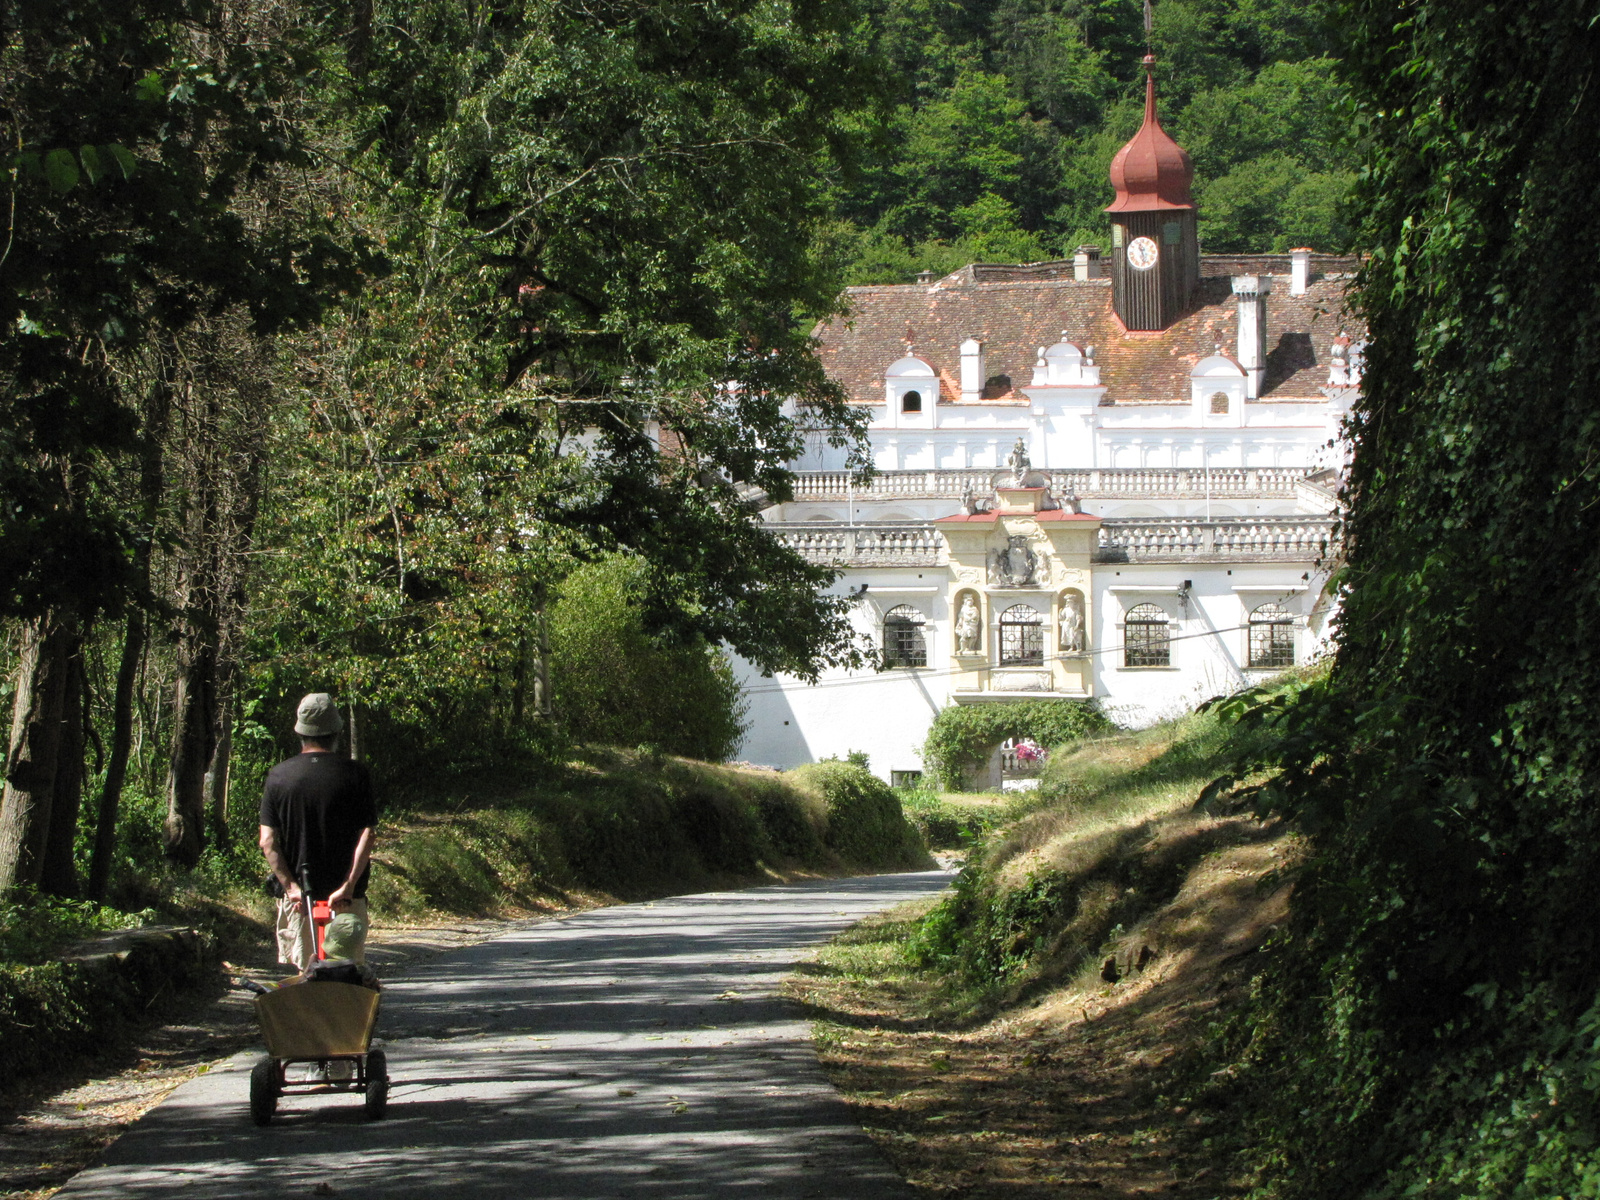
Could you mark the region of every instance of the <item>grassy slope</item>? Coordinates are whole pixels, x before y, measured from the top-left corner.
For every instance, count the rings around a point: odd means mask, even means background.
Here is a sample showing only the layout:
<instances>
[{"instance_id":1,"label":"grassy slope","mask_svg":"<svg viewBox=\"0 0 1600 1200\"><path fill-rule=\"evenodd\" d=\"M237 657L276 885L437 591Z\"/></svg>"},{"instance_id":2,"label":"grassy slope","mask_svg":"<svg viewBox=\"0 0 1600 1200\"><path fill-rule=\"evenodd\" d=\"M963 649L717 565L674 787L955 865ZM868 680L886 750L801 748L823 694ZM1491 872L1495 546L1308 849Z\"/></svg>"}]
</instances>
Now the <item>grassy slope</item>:
<instances>
[{"instance_id":1,"label":"grassy slope","mask_svg":"<svg viewBox=\"0 0 1600 1200\"><path fill-rule=\"evenodd\" d=\"M887 1152L919 1186L1018 1197L1056 1195L1075 1184L1108 1196L1155 1191L1199 1198L1228 1193L1231 1163L1213 1159L1209 1138L1218 1114L1173 1100L1194 1088L1190 1073L1216 1023L1247 989L1262 946L1285 911L1286 889L1260 886L1294 857L1297 845L1282 828L1246 817L1197 814L1193 802L1238 747L1239 731L1200 714L1135 733L1096 739L1055 754L1040 791L1010 805L1012 820L977 849L952 896L863 924L826 949L794 982L794 993L814 1009L821 1060Z\"/></svg>"}]
</instances>

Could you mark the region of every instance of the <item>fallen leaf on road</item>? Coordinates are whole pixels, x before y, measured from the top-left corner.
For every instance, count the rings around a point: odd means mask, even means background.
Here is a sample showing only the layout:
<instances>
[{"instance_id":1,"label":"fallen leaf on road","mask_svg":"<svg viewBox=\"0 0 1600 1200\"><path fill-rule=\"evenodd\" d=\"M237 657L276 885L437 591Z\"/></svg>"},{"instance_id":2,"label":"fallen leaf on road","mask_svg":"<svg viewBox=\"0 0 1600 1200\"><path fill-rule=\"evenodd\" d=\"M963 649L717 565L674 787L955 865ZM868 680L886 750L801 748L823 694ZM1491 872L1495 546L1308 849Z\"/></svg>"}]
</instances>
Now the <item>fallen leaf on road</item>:
<instances>
[{"instance_id":1,"label":"fallen leaf on road","mask_svg":"<svg viewBox=\"0 0 1600 1200\"><path fill-rule=\"evenodd\" d=\"M716 996L715 999L721 1001L738 1001L744 998L741 994L730 990Z\"/></svg>"}]
</instances>

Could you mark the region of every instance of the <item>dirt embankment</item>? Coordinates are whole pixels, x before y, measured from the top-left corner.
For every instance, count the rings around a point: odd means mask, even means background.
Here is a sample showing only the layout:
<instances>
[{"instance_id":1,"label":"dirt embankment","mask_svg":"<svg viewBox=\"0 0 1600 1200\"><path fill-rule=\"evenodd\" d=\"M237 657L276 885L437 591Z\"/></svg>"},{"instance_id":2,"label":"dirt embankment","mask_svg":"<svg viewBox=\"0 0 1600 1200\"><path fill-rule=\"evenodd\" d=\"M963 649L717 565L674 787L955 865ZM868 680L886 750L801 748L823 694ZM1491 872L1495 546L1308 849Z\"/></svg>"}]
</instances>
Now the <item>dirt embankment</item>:
<instances>
[{"instance_id":1,"label":"dirt embankment","mask_svg":"<svg viewBox=\"0 0 1600 1200\"><path fill-rule=\"evenodd\" d=\"M1195 812L1194 799L1229 750L1213 721L1190 718L1171 726L1085 748L1063 763L1054 794L980 847L972 877L953 897L900 910L858 926L825 950L792 981L793 992L815 1015L819 1060L881 1148L919 1192L979 1197L1164 1196L1202 1200L1244 1193L1250 1186L1222 1149L1227 1113L1185 1098L1222 1091L1203 1087L1204 1050L1267 957L1261 951L1288 913L1287 872L1300 847L1281 823Z\"/></svg>"}]
</instances>

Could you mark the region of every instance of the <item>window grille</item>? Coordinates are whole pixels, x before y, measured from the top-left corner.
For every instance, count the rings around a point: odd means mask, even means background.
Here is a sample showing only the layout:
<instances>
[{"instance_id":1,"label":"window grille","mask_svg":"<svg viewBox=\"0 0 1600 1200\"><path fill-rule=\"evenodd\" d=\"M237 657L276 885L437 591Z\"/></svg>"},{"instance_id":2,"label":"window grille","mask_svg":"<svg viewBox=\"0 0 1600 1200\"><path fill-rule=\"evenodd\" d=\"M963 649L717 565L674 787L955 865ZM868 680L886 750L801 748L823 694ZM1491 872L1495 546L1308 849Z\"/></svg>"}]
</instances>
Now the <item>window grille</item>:
<instances>
[{"instance_id":1,"label":"window grille","mask_svg":"<svg viewBox=\"0 0 1600 1200\"><path fill-rule=\"evenodd\" d=\"M1253 669L1281 669L1295 666L1294 616L1276 603L1270 602L1258 607L1251 612L1248 623L1249 631L1248 666Z\"/></svg>"},{"instance_id":2,"label":"window grille","mask_svg":"<svg viewBox=\"0 0 1600 1200\"><path fill-rule=\"evenodd\" d=\"M1006 609L1001 615L999 623L1000 641L1000 665L1043 665L1043 635L1042 614L1028 604L1019 604Z\"/></svg>"},{"instance_id":3,"label":"window grille","mask_svg":"<svg viewBox=\"0 0 1600 1200\"><path fill-rule=\"evenodd\" d=\"M1229 411L1229 398L1228 394L1220 391L1212 394L1210 398L1210 413L1215 414L1226 415Z\"/></svg>"},{"instance_id":4,"label":"window grille","mask_svg":"<svg viewBox=\"0 0 1600 1200\"><path fill-rule=\"evenodd\" d=\"M1159 606L1149 603L1135 605L1127 614L1124 625L1124 665L1128 667L1165 667L1170 665L1169 617Z\"/></svg>"},{"instance_id":5,"label":"window grille","mask_svg":"<svg viewBox=\"0 0 1600 1200\"><path fill-rule=\"evenodd\" d=\"M883 625L883 658L885 668L904 667L924 667L928 664L925 634L925 619L922 613L908 605L901 605L892 609L885 615Z\"/></svg>"},{"instance_id":6,"label":"window grille","mask_svg":"<svg viewBox=\"0 0 1600 1200\"><path fill-rule=\"evenodd\" d=\"M904 393L901 399L902 407L901 412L909 414L920 413L922 409L922 397L918 391L912 390Z\"/></svg>"}]
</instances>

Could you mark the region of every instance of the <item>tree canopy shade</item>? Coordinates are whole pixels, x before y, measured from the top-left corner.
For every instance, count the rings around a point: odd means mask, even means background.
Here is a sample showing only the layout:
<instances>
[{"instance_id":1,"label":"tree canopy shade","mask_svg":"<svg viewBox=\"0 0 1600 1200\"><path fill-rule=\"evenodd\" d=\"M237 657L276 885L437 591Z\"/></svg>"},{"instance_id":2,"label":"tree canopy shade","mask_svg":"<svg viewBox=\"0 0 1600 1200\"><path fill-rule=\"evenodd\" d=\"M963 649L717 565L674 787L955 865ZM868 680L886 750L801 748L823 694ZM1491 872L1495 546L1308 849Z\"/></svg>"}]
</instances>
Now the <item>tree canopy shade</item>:
<instances>
[{"instance_id":1,"label":"tree canopy shade","mask_svg":"<svg viewBox=\"0 0 1600 1200\"><path fill-rule=\"evenodd\" d=\"M528 439L584 434L597 487L540 505L538 517L573 530L596 547L634 547L665 568L652 574L654 618L727 641L765 667L815 671L817 654L844 647L843 610L815 593L827 576L749 526L746 495L786 496L804 432L821 427L843 445L861 425L814 355L809 329L837 305L840 270L821 237L830 211L825 179L850 170L881 109L878 79L855 40L855 10L849 3L691 3L674 0L465 4L435 0L352 10L360 52L349 56L348 96L366 165L390 181L390 250L424 295L442 285L475 307L476 337L496 375L479 382L516 398L516 421Z\"/></svg>"},{"instance_id":2,"label":"tree canopy shade","mask_svg":"<svg viewBox=\"0 0 1600 1200\"><path fill-rule=\"evenodd\" d=\"M1359 0L1346 8L1347 71L1372 155L1357 196L1370 258L1359 293L1372 336L1357 413L1338 656L1330 690L1313 689L1283 717L1290 770L1267 795L1313 832L1315 854L1296 886L1294 925L1264 983L1244 1080L1261 1102L1249 1133L1276 1196L1544 1197L1595 1193L1595 1034L1600 1025L1600 936L1593 882L1599 872L1600 680L1592 631L1600 620L1600 420L1592 390L1600 360L1600 271L1591 242L1600 193L1600 97L1591 82L1600 47L1600 8L1590 0L1537 0L1512 6Z\"/></svg>"},{"instance_id":3,"label":"tree canopy shade","mask_svg":"<svg viewBox=\"0 0 1600 1200\"><path fill-rule=\"evenodd\" d=\"M119 393L113 360L184 328L199 315L239 304L262 333L312 321L335 294L358 287L361 256L347 241L342 247L315 213L242 212L235 199L274 170L304 162L303 133L284 121L278 107L305 69L305 48L293 37L253 39L238 29L223 30L217 7L202 0L93 0L68 6L34 0L9 0L0 17L0 105L8 129L4 180L7 229L0 272L0 546L0 612L35 615L57 602L79 609L117 602L133 588L128 544L141 535L120 515L97 455L130 449L138 436L136 414Z\"/></svg>"}]
</instances>

